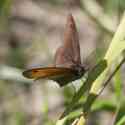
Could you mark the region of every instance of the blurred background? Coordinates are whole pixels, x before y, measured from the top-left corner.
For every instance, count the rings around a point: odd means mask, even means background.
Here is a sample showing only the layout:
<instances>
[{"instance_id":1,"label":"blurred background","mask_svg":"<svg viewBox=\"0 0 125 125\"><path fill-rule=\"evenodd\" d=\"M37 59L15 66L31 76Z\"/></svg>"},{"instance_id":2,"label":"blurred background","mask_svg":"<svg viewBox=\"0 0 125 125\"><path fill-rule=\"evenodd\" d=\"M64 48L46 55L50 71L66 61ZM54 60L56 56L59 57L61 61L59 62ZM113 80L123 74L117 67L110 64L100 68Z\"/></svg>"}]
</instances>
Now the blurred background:
<instances>
[{"instance_id":1,"label":"blurred background","mask_svg":"<svg viewBox=\"0 0 125 125\"><path fill-rule=\"evenodd\" d=\"M125 0L1 0L0 3L0 125L55 125L55 122L59 117L63 111L65 106L69 102L75 91L71 84L61 89L55 82L45 80L31 81L27 79L22 76L22 72L26 69L34 67L47 66L53 64L54 60L54 55L58 47L62 44L63 40L63 34L66 22L67 15L71 12L74 17L79 35L82 62L87 65L95 65L104 55L116 30L121 18L125 8ZM94 104L93 112L90 115L88 121L88 125L107 125L112 123L115 113L118 101L117 100L117 93L115 93L116 88L113 82L121 82L124 91L124 82L122 79L124 72L124 66L121 74L121 71L115 80L112 81ZM122 106L122 112L125 111L125 101L123 101ZM124 96L120 97L124 100Z\"/></svg>"}]
</instances>

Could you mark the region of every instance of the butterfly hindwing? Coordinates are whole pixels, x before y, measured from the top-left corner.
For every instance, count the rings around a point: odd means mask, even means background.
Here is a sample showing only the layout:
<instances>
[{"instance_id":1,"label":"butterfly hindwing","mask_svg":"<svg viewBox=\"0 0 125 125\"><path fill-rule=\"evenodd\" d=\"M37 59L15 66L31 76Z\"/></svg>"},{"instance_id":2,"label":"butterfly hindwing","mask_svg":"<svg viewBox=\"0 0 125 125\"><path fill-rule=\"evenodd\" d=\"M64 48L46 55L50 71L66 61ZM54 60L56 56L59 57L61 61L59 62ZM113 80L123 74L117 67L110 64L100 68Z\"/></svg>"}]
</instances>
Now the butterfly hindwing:
<instances>
[{"instance_id":1,"label":"butterfly hindwing","mask_svg":"<svg viewBox=\"0 0 125 125\"><path fill-rule=\"evenodd\" d=\"M59 48L57 49L55 57L55 64L56 66L65 64L69 63L73 65L67 65L69 66L65 65L69 68L71 68L70 66L74 65L74 62L78 64L81 64L80 51L79 41L78 34L76 27L75 22L71 14L69 14L67 18L67 23L65 29L64 36L64 40L63 45Z\"/></svg>"}]
</instances>

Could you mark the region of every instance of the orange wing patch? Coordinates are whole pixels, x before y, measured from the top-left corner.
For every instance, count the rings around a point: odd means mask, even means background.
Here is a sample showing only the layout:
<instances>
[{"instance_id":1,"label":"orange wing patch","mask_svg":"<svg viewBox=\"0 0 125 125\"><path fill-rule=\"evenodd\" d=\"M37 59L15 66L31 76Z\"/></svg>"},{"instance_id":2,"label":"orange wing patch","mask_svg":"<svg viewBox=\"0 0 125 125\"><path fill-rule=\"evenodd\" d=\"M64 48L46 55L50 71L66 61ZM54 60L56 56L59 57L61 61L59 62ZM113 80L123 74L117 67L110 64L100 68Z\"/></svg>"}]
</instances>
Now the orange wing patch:
<instances>
[{"instance_id":1,"label":"orange wing patch","mask_svg":"<svg viewBox=\"0 0 125 125\"><path fill-rule=\"evenodd\" d=\"M62 68L58 67L60 68L56 67L49 67L45 68L36 68L24 71L23 74L24 76L31 79L46 78L50 78L54 76L58 76L63 75L61 76L65 75L69 75L75 73L75 71L71 69L67 68Z\"/></svg>"}]
</instances>

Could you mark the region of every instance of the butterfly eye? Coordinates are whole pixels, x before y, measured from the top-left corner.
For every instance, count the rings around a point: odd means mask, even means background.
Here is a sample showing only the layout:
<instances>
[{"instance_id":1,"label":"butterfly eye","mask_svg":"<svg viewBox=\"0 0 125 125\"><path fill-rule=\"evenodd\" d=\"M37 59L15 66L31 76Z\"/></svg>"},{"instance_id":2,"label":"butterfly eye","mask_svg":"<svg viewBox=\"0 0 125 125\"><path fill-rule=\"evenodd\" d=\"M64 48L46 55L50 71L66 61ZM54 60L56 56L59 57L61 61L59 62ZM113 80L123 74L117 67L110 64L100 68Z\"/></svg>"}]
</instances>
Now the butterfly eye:
<instances>
[{"instance_id":1,"label":"butterfly eye","mask_svg":"<svg viewBox=\"0 0 125 125\"><path fill-rule=\"evenodd\" d=\"M77 75L82 76L84 74L85 70L85 68L81 66L77 66L76 68L77 72Z\"/></svg>"}]
</instances>

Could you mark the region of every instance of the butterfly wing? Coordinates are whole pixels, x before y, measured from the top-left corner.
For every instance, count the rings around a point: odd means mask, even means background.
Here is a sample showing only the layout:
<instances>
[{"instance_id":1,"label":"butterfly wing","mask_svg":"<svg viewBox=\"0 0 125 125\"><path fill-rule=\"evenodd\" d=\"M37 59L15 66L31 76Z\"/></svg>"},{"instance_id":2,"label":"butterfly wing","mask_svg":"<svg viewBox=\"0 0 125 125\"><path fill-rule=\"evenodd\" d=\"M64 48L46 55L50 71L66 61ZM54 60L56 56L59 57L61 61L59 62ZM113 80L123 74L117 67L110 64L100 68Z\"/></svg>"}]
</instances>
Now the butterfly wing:
<instances>
[{"instance_id":1,"label":"butterfly wing","mask_svg":"<svg viewBox=\"0 0 125 125\"><path fill-rule=\"evenodd\" d=\"M24 71L23 74L25 77L32 79L36 79L43 78L50 79L55 81L61 86L67 85L66 84L74 79L76 74L76 71L68 68L64 68L52 67L47 67L45 68L36 68Z\"/></svg>"},{"instance_id":2,"label":"butterfly wing","mask_svg":"<svg viewBox=\"0 0 125 125\"><path fill-rule=\"evenodd\" d=\"M55 64L56 66L60 65L58 66L62 66L64 65L66 67L71 68L72 64L73 66L75 61L76 64L81 64L80 51L79 40L77 31L76 27L75 22L71 14L69 16L68 14L67 22L64 34L64 42L63 46L62 46L56 51L55 60Z\"/></svg>"},{"instance_id":3,"label":"butterfly wing","mask_svg":"<svg viewBox=\"0 0 125 125\"><path fill-rule=\"evenodd\" d=\"M71 14L70 14L67 19L67 22L64 35L64 41L63 46L62 46L56 51L55 60L55 67L37 68L28 70L23 72L23 75L28 78L35 79L44 78L51 79L57 81L57 84L58 82L60 86L66 85L68 83L81 77L82 76L77 74L79 74L75 67L79 66L81 65L80 50L78 35L77 30L75 24L75 22Z\"/></svg>"}]
</instances>

